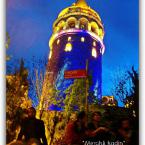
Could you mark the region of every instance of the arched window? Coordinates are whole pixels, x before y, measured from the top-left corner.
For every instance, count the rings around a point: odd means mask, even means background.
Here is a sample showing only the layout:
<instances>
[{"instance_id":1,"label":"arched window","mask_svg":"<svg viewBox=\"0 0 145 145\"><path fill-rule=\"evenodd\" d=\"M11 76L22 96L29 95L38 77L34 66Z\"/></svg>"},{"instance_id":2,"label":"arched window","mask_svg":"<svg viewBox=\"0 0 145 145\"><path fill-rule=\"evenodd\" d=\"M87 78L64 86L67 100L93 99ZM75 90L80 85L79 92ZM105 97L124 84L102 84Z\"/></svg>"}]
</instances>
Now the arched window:
<instances>
[{"instance_id":1,"label":"arched window","mask_svg":"<svg viewBox=\"0 0 145 145\"><path fill-rule=\"evenodd\" d=\"M94 33L98 34L98 29L99 31L97 23L95 22L91 22L91 31Z\"/></svg>"},{"instance_id":2,"label":"arched window","mask_svg":"<svg viewBox=\"0 0 145 145\"><path fill-rule=\"evenodd\" d=\"M80 24L80 29L85 29L83 30L87 29L86 25L84 24Z\"/></svg>"},{"instance_id":3,"label":"arched window","mask_svg":"<svg viewBox=\"0 0 145 145\"><path fill-rule=\"evenodd\" d=\"M59 31L63 30L63 29L65 25L65 21L60 21L58 24Z\"/></svg>"},{"instance_id":4,"label":"arched window","mask_svg":"<svg viewBox=\"0 0 145 145\"><path fill-rule=\"evenodd\" d=\"M92 57L97 58L97 54L98 56L96 48L93 47L92 50Z\"/></svg>"},{"instance_id":5,"label":"arched window","mask_svg":"<svg viewBox=\"0 0 145 145\"><path fill-rule=\"evenodd\" d=\"M75 28L75 22L72 21L68 23L69 28Z\"/></svg>"},{"instance_id":6,"label":"arched window","mask_svg":"<svg viewBox=\"0 0 145 145\"><path fill-rule=\"evenodd\" d=\"M64 50L67 52L70 52L72 49L72 44L71 43L67 43Z\"/></svg>"},{"instance_id":7,"label":"arched window","mask_svg":"<svg viewBox=\"0 0 145 145\"><path fill-rule=\"evenodd\" d=\"M67 27L70 28L75 28L76 26L77 19L74 17L70 17L67 21Z\"/></svg>"},{"instance_id":8,"label":"arched window","mask_svg":"<svg viewBox=\"0 0 145 145\"><path fill-rule=\"evenodd\" d=\"M79 20L79 24L80 22L79 28L84 30L88 30L88 20L86 18L82 18L80 19Z\"/></svg>"},{"instance_id":9,"label":"arched window","mask_svg":"<svg viewBox=\"0 0 145 145\"><path fill-rule=\"evenodd\" d=\"M96 33L96 31L95 27L91 27L91 31L95 33Z\"/></svg>"},{"instance_id":10,"label":"arched window","mask_svg":"<svg viewBox=\"0 0 145 145\"><path fill-rule=\"evenodd\" d=\"M59 31L59 27L57 26L58 27L54 27L54 33L57 33Z\"/></svg>"}]
</instances>

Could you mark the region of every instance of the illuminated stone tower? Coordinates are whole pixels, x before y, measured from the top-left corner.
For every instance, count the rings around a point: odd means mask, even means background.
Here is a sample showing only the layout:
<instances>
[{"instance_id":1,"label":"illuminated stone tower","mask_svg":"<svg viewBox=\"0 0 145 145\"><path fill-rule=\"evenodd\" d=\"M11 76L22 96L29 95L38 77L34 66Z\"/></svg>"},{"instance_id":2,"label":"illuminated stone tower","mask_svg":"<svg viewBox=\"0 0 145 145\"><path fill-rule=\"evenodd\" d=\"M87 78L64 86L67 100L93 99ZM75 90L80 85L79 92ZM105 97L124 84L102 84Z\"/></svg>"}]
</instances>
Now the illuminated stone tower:
<instances>
[{"instance_id":1,"label":"illuminated stone tower","mask_svg":"<svg viewBox=\"0 0 145 145\"><path fill-rule=\"evenodd\" d=\"M101 100L102 94L102 55L104 52L103 38L104 36L104 29L100 18L97 12L89 7L85 0L77 0L72 6L68 7L61 11L53 25L53 33L50 39L49 44L50 49L49 56L48 66L47 66L45 83L47 84L48 82L56 86L61 91L65 90L73 81L73 79L64 79L64 70L69 70L86 69L86 60L88 60L88 69L89 75L91 75L93 80L92 81L92 85L89 89L94 92L94 96Z\"/></svg>"}]
</instances>

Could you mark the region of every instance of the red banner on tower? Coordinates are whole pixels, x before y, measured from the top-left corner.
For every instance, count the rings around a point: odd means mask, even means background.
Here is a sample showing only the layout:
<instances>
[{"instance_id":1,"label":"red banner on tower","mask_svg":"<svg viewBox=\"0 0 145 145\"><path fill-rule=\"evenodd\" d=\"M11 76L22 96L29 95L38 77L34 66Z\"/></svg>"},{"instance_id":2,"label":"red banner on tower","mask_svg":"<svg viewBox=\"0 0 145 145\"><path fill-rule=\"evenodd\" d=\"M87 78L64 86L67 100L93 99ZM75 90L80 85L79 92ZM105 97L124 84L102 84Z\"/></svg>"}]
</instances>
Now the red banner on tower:
<instances>
[{"instance_id":1,"label":"red banner on tower","mask_svg":"<svg viewBox=\"0 0 145 145\"><path fill-rule=\"evenodd\" d=\"M86 78L87 76L87 71L85 70L67 70L69 71L65 71L64 74L64 78L68 79L73 78Z\"/></svg>"}]
</instances>

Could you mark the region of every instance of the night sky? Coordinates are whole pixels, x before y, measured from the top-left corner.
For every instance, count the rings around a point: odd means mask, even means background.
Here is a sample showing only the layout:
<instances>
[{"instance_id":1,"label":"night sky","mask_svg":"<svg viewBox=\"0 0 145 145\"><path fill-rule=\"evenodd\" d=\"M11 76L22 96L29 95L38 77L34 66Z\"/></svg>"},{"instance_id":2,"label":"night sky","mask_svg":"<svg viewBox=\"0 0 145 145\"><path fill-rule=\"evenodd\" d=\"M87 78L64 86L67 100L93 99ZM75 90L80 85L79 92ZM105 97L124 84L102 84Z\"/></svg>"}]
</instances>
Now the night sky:
<instances>
[{"instance_id":1,"label":"night sky","mask_svg":"<svg viewBox=\"0 0 145 145\"><path fill-rule=\"evenodd\" d=\"M111 95L110 92L112 84L112 76L116 77L115 76L118 69L124 71L131 68L133 64L137 70L139 66L138 61L139 42L138 33L139 33L138 26L138 0L87 0L88 5L92 8L99 13L105 28L105 33L104 42L106 50L103 56L103 95ZM28 61L31 61L33 55L37 58L47 57L49 52L48 42L50 37L52 33L52 25L60 11L65 8L71 5L76 1L74 0L7 0L6 9L6 31L9 33L11 41L9 48L7 52L11 57L11 62L15 59L23 58ZM29 64L26 64L27 67Z\"/></svg>"}]
</instances>

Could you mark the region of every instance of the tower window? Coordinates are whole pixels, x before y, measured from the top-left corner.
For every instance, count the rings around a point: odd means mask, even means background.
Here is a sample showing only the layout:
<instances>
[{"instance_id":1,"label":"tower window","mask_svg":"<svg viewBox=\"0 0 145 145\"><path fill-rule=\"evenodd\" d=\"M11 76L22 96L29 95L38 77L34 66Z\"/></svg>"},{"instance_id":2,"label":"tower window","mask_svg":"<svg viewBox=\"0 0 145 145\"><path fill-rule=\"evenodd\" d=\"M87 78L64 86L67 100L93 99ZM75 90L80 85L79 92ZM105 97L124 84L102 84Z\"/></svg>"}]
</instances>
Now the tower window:
<instances>
[{"instance_id":1,"label":"tower window","mask_svg":"<svg viewBox=\"0 0 145 145\"><path fill-rule=\"evenodd\" d=\"M49 58L50 60L52 56L52 51L50 49Z\"/></svg>"},{"instance_id":2,"label":"tower window","mask_svg":"<svg viewBox=\"0 0 145 145\"><path fill-rule=\"evenodd\" d=\"M57 42L57 46L60 42L60 41L58 38Z\"/></svg>"},{"instance_id":3,"label":"tower window","mask_svg":"<svg viewBox=\"0 0 145 145\"><path fill-rule=\"evenodd\" d=\"M84 42L85 40L85 38L83 37L81 37L81 42Z\"/></svg>"},{"instance_id":4,"label":"tower window","mask_svg":"<svg viewBox=\"0 0 145 145\"><path fill-rule=\"evenodd\" d=\"M63 26L60 26L59 30L63 30Z\"/></svg>"},{"instance_id":5,"label":"tower window","mask_svg":"<svg viewBox=\"0 0 145 145\"><path fill-rule=\"evenodd\" d=\"M71 37L68 37L68 41L71 41Z\"/></svg>"},{"instance_id":6,"label":"tower window","mask_svg":"<svg viewBox=\"0 0 145 145\"><path fill-rule=\"evenodd\" d=\"M93 45L94 46L96 46L96 42L94 40Z\"/></svg>"},{"instance_id":7,"label":"tower window","mask_svg":"<svg viewBox=\"0 0 145 145\"><path fill-rule=\"evenodd\" d=\"M67 28L75 28L77 21L78 20L74 17L69 17L66 22L67 24Z\"/></svg>"},{"instance_id":8,"label":"tower window","mask_svg":"<svg viewBox=\"0 0 145 145\"><path fill-rule=\"evenodd\" d=\"M85 29L85 26L83 25L80 26L81 29Z\"/></svg>"},{"instance_id":9,"label":"tower window","mask_svg":"<svg viewBox=\"0 0 145 145\"><path fill-rule=\"evenodd\" d=\"M70 52L72 49L72 44L71 43L67 43L65 47L65 50L66 52Z\"/></svg>"},{"instance_id":10,"label":"tower window","mask_svg":"<svg viewBox=\"0 0 145 145\"><path fill-rule=\"evenodd\" d=\"M69 26L71 28L75 28L75 23L70 23Z\"/></svg>"},{"instance_id":11,"label":"tower window","mask_svg":"<svg viewBox=\"0 0 145 145\"><path fill-rule=\"evenodd\" d=\"M93 27L91 27L91 31L95 33L96 31L97 30Z\"/></svg>"},{"instance_id":12,"label":"tower window","mask_svg":"<svg viewBox=\"0 0 145 145\"><path fill-rule=\"evenodd\" d=\"M79 19L80 27L80 29L87 30L88 30L88 20L85 18L83 17Z\"/></svg>"},{"instance_id":13,"label":"tower window","mask_svg":"<svg viewBox=\"0 0 145 145\"><path fill-rule=\"evenodd\" d=\"M97 52L95 48L92 48L92 56L95 58L97 58Z\"/></svg>"}]
</instances>

